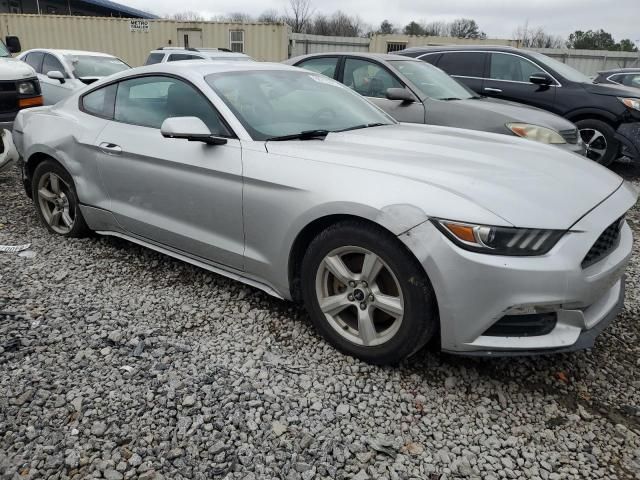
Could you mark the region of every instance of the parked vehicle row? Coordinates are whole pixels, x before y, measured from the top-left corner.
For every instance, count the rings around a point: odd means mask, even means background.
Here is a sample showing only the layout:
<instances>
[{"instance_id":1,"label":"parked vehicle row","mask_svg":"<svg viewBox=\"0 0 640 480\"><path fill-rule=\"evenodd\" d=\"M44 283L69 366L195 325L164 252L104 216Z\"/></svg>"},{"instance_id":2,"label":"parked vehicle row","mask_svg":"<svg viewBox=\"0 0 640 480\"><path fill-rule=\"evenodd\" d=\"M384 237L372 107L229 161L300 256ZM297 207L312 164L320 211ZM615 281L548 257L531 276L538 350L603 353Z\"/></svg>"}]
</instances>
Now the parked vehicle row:
<instances>
[{"instance_id":1,"label":"parked vehicle row","mask_svg":"<svg viewBox=\"0 0 640 480\"><path fill-rule=\"evenodd\" d=\"M586 145L588 158L607 166L622 154L640 162L640 93L637 89L624 86L595 83L582 73L563 63L539 53L510 47L460 46L442 47L419 47L403 50L398 54L420 59L435 65L462 82L478 94L521 103L544 109L564 117L576 124Z\"/></svg>"},{"instance_id":2,"label":"parked vehicle row","mask_svg":"<svg viewBox=\"0 0 640 480\"><path fill-rule=\"evenodd\" d=\"M469 355L510 355L559 352L591 347L597 334L613 320L624 303L624 271L632 252L632 235L624 215L637 201L638 192L618 176L594 162L564 150L514 136L440 126L400 123L345 85L322 74L278 63L169 61L124 71L97 81L52 106L20 111L14 124L15 143L21 155L24 187L44 225L53 233L73 238L93 232L120 237L254 286L278 297L303 302L315 326L337 349L372 363L396 363L414 353L435 337L444 351ZM352 76L360 89L365 87L364 76ZM381 88L369 79L370 92Z\"/></svg>"},{"instance_id":3,"label":"parked vehicle row","mask_svg":"<svg viewBox=\"0 0 640 480\"><path fill-rule=\"evenodd\" d=\"M150 65L158 63L177 61L190 60L225 61L254 61L251 57L243 53L235 52L225 48L196 48L174 47L161 47L151 51L144 65Z\"/></svg>"},{"instance_id":4,"label":"parked vehicle row","mask_svg":"<svg viewBox=\"0 0 640 480\"><path fill-rule=\"evenodd\" d=\"M422 123L454 127L512 135L558 146L576 153L585 154L585 148L579 137L577 127L563 118L545 111L510 102L480 96L439 69L419 60L387 54L347 53L322 53L291 58L286 63L320 73L341 82L362 95L401 122Z\"/></svg>"}]
</instances>

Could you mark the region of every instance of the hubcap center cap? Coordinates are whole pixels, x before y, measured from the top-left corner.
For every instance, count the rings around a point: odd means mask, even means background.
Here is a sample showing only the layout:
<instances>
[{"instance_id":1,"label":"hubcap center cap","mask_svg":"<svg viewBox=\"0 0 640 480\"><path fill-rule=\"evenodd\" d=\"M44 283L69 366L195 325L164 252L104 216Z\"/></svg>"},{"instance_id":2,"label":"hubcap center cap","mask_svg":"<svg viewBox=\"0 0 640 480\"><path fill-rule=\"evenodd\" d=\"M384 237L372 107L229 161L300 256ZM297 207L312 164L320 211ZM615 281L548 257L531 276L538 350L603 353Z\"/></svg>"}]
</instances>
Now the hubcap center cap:
<instances>
[{"instance_id":1,"label":"hubcap center cap","mask_svg":"<svg viewBox=\"0 0 640 480\"><path fill-rule=\"evenodd\" d=\"M365 298L365 294L362 290L358 289L355 289L353 293L354 298L359 302L362 302Z\"/></svg>"}]
</instances>

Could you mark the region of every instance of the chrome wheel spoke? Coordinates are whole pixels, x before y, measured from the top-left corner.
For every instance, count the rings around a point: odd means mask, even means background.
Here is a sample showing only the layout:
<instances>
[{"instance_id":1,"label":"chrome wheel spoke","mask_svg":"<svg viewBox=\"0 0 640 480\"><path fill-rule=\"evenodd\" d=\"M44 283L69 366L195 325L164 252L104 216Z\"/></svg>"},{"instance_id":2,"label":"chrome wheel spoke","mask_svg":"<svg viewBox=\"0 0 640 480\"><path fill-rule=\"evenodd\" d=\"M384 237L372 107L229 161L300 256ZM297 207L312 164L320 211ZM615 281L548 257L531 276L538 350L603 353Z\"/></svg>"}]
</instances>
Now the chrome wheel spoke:
<instances>
[{"instance_id":1,"label":"chrome wheel spoke","mask_svg":"<svg viewBox=\"0 0 640 480\"><path fill-rule=\"evenodd\" d=\"M369 308L365 309L358 309L358 334L362 342L366 346L371 345L378 337L373 320L370 309Z\"/></svg>"},{"instance_id":2,"label":"chrome wheel spoke","mask_svg":"<svg viewBox=\"0 0 640 480\"><path fill-rule=\"evenodd\" d=\"M73 220L70 215L68 211L68 210L65 209L62 213L62 220L65 225L70 228L73 226Z\"/></svg>"},{"instance_id":3,"label":"chrome wheel spoke","mask_svg":"<svg viewBox=\"0 0 640 480\"><path fill-rule=\"evenodd\" d=\"M49 181L52 192L58 194L61 192L59 178L54 174L49 174Z\"/></svg>"},{"instance_id":4,"label":"chrome wheel spoke","mask_svg":"<svg viewBox=\"0 0 640 480\"><path fill-rule=\"evenodd\" d=\"M324 261L327 268L339 281L345 285L348 285L348 282L353 279L354 275L344 263L338 254L331 256L327 256Z\"/></svg>"},{"instance_id":5,"label":"chrome wheel spoke","mask_svg":"<svg viewBox=\"0 0 640 480\"><path fill-rule=\"evenodd\" d=\"M57 208L53 208L55 209L51 212L51 216L49 218L49 225L54 226L59 226L60 221L62 216L62 211Z\"/></svg>"},{"instance_id":6,"label":"chrome wheel spoke","mask_svg":"<svg viewBox=\"0 0 640 480\"><path fill-rule=\"evenodd\" d=\"M337 294L339 295L334 295L321 299L319 303L322 311L326 314L331 315L335 315L339 313L352 304L348 299L346 294Z\"/></svg>"},{"instance_id":7,"label":"chrome wheel spoke","mask_svg":"<svg viewBox=\"0 0 640 480\"><path fill-rule=\"evenodd\" d=\"M395 318L402 316L404 311L402 302L400 298L388 295L377 293L379 294L375 294L375 299L373 303L374 307L382 311Z\"/></svg>"},{"instance_id":8,"label":"chrome wheel spoke","mask_svg":"<svg viewBox=\"0 0 640 480\"><path fill-rule=\"evenodd\" d=\"M48 202L52 203L57 199L57 195L54 193L48 190L48 189L44 187L38 190L38 194L40 197Z\"/></svg>"},{"instance_id":9,"label":"chrome wheel spoke","mask_svg":"<svg viewBox=\"0 0 640 480\"><path fill-rule=\"evenodd\" d=\"M361 278L368 281L369 283L373 283L375 279L382 269L383 265L381 261L378 256L372 253L367 253L364 257L363 265L361 273Z\"/></svg>"}]
</instances>

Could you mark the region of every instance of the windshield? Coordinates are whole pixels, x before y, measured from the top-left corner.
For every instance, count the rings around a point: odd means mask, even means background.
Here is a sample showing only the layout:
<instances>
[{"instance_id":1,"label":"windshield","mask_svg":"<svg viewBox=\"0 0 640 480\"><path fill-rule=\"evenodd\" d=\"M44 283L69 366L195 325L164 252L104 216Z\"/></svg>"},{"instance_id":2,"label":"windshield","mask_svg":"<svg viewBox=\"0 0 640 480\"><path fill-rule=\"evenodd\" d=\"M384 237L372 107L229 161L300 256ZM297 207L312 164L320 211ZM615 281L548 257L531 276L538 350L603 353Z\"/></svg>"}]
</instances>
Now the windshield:
<instances>
[{"instance_id":1,"label":"windshield","mask_svg":"<svg viewBox=\"0 0 640 480\"><path fill-rule=\"evenodd\" d=\"M422 61L393 60L389 62L407 78L426 96L437 100L464 99L473 98L477 96L473 92L462 85L438 68Z\"/></svg>"},{"instance_id":2,"label":"windshield","mask_svg":"<svg viewBox=\"0 0 640 480\"><path fill-rule=\"evenodd\" d=\"M254 140L266 140L270 138L296 134L311 130L336 131L377 124L393 124L395 121L356 93L344 86L322 75L301 71L271 70L256 70L252 71L215 73L206 77L207 82L233 112Z\"/></svg>"},{"instance_id":3,"label":"windshield","mask_svg":"<svg viewBox=\"0 0 640 480\"><path fill-rule=\"evenodd\" d=\"M72 72L76 78L97 77L103 77L111 75L130 68L127 64L114 57L103 56L77 55L65 55L66 59L72 67Z\"/></svg>"},{"instance_id":4,"label":"windshield","mask_svg":"<svg viewBox=\"0 0 640 480\"><path fill-rule=\"evenodd\" d=\"M539 61L545 66L547 66L570 81L582 83L592 83L592 79L572 67L552 58L537 52L528 51L527 53Z\"/></svg>"},{"instance_id":5,"label":"windshield","mask_svg":"<svg viewBox=\"0 0 640 480\"><path fill-rule=\"evenodd\" d=\"M0 57L10 57L11 55L5 44L1 41L0 42Z\"/></svg>"}]
</instances>

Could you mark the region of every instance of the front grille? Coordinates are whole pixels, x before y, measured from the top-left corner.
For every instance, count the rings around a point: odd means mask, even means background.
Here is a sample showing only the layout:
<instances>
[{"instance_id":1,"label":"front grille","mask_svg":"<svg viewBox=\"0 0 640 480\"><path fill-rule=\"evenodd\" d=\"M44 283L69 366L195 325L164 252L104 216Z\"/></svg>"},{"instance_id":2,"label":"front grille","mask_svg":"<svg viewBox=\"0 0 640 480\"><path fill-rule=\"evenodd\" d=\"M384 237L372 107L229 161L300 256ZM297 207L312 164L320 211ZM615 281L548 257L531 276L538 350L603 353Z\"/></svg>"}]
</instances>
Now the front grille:
<instances>
[{"instance_id":1,"label":"front grille","mask_svg":"<svg viewBox=\"0 0 640 480\"><path fill-rule=\"evenodd\" d=\"M573 128L575 129L563 130L559 132L566 142L570 144L576 144L578 141L578 128Z\"/></svg>"},{"instance_id":2,"label":"front grille","mask_svg":"<svg viewBox=\"0 0 640 480\"><path fill-rule=\"evenodd\" d=\"M550 313L543 313L520 315L510 315L504 316L483 333L484 336L517 337L525 337L540 336L548 334L555 328L557 321L557 315L554 311Z\"/></svg>"},{"instance_id":3,"label":"front grille","mask_svg":"<svg viewBox=\"0 0 640 480\"><path fill-rule=\"evenodd\" d=\"M581 264L583 269L589 267L607 256L617 245L619 241L620 233L624 220L624 216L623 216L610 225L599 237L586 255Z\"/></svg>"},{"instance_id":4,"label":"front grille","mask_svg":"<svg viewBox=\"0 0 640 480\"><path fill-rule=\"evenodd\" d=\"M15 81L6 81L4 82L0 82L0 113L14 112L18 110L18 96Z\"/></svg>"}]
</instances>

